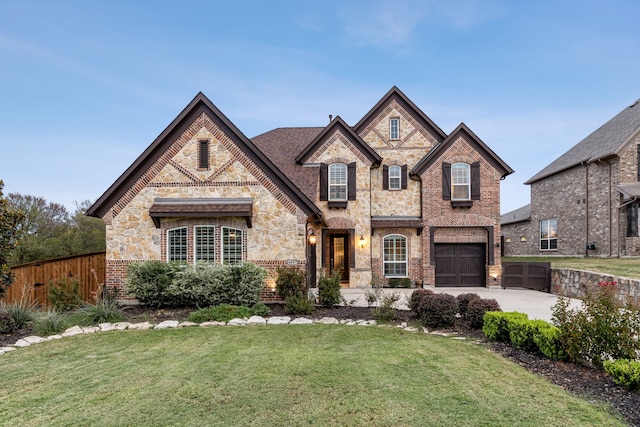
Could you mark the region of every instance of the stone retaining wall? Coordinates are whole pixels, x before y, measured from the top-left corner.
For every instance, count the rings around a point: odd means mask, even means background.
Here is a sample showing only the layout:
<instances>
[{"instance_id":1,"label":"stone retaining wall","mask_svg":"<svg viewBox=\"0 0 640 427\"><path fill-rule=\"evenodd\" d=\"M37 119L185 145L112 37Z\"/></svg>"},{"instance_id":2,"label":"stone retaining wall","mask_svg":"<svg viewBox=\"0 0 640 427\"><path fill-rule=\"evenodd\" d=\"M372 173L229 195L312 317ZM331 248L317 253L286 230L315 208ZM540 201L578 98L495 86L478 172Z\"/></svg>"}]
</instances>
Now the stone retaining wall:
<instances>
[{"instance_id":1,"label":"stone retaining wall","mask_svg":"<svg viewBox=\"0 0 640 427\"><path fill-rule=\"evenodd\" d=\"M552 269L551 274L552 292L557 295L576 298L584 298L589 287L596 286L601 282L616 282L617 295L620 301L629 301L640 307L640 280L612 276L588 271L567 269Z\"/></svg>"}]
</instances>

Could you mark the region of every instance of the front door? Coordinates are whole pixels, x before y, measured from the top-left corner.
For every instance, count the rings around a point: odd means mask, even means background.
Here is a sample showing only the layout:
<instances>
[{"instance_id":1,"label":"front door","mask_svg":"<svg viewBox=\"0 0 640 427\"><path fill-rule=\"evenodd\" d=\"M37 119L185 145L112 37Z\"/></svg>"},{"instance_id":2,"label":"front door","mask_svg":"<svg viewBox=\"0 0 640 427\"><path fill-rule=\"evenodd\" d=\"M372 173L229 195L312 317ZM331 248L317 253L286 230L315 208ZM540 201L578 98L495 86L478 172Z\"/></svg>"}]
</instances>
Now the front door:
<instances>
[{"instance_id":1,"label":"front door","mask_svg":"<svg viewBox=\"0 0 640 427\"><path fill-rule=\"evenodd\" d=\"M339 271L341 275L341 283L348 283L349 279L349 234L338 234L330 236L330 271Z\"/></svg>"}]
</instances>

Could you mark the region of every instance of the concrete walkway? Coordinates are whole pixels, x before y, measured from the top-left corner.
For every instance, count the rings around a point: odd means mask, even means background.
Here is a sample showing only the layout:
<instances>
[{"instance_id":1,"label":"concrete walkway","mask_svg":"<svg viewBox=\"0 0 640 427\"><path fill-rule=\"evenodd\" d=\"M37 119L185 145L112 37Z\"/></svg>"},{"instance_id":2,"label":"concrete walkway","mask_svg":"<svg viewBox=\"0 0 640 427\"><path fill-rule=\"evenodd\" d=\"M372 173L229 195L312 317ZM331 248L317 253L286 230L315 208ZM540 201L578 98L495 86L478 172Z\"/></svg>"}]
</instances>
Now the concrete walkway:
<instances>
[{"instance_id":1,"label":"concrete walkway","mask_svg":"<svg viewBox=\"0 0 640 427\"><path fill-rule=\"evenodd\" d=\"M446 293L455 296L464 293L475 293L485 299L496 299L503 311L515 311L527 313L530 319L539 319L551 321L552 313L552 308L560 298L556 295L527 289L510 289L475 287L466 288L456 287L454 288L435 288L434 293ZM341 292L348 303L359 307L368 306L365 297L367 292L372 292L372 289L354 288L342 288ZM391 289L385 288L382 292L387 295L396 292L402 295L396 308L407 309L408 298L415 289ZM569 300L572 307L581 308L581 300L573 298Z\"/></svg>"}]
</instances>

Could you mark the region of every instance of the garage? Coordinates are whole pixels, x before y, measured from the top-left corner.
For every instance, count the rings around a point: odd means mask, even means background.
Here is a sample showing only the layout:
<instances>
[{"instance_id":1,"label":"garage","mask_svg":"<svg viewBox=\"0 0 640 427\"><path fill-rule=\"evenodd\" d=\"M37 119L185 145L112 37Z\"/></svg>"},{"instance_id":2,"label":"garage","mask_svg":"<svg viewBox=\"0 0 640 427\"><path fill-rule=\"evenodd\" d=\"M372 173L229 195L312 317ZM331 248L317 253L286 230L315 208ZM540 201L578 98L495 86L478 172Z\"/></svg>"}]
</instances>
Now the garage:
<instances>
[{"instance_id":1,"label":"garage","mask_svg":"<svg viewBox=\"0 0 640 427\"><path fill-rule=\"evenodd\" d=\"M435 244L435 282L436 287L482 287L486 286L485 263L486 265L485 244L448 244Z\"/></svg>"}]
</instances>

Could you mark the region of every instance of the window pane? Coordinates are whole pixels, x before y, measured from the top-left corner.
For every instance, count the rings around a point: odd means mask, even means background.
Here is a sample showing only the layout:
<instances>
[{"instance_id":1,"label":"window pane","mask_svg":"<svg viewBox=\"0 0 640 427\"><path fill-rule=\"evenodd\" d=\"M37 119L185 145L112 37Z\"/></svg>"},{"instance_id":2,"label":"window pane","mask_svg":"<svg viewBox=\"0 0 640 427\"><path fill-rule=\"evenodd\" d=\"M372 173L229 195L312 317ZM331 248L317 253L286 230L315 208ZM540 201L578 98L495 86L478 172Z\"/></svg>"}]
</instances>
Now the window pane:
<instances>
[{"instance_id":1,"label":"window pane","mask_svg":"<svg viewBox=\"0 0 640 427\"><path fill-rule=\"evenodd\" d=\"M383 264L384 275L387 277L405 277L407 274L407 257L406 238L403 236L389 236L384 238L383 243Z\"/></svg>"},{"instance_id":2,"label":"window pane","mask_svg":"<svg viewBox=\"0 0 640 427\"><path fill-rule=\"evenodd\" d=\"M167 231L167 258L169 262L175 261L178 262L187 262L187 227L183 228L173 229Z\"/></svg>"},{"instance_id":3,"label":"window pane","mask_svg":"<svg viewBox=\"0 0 640 427\"><path fill-rule=\"evenodd\" d=\"M451 170L452 194L452 200L470 200L470 168L468 164L464 163L457 163L452 165Z\"/></svg>"},{"instance_id":4,"label":"window pane","mask_svg":"<svg viewBox=\"0 0 640 427\"><path fill-rule=\"evenodd\" d=\"M222 263L230 265L242 265L243 241L242 230L238 229L224 227L222 230Z\"/></svg>"},{"instance_id":5,"label":"window pane","mask_svg":"<svg viewBox=\"0 0 640 427\"><path fill-rule=\"evenodd\" d=\"M399 119L395 118L391 119L390 120L390 139L399 139Z\"/></svg>"},{"instance_id":6,"label":"window pane","mask_svg":"<svg viewBox=\"0 0 640 427\"><path fill-rule=\"evenodd\" d=\"M211 226L197 226L194 228L195 250L195 261L215 262L215 244L214 240L215 236L215 227Z\"/></svg>"},{"instance_id":7,"label":"window pane","mask_svg":"<svg viewBox=\"0 0 640 427\"><path fill-rule=\"evenodd\" d=\"M343 164L333 164L329 166L329 200L347 200L347 166Z\"/></svg>"},{"instance_id":8,"label":"window pane","mask_svg":"<svg viewBox=\"0 0 640 427\"><path fill-rule=\"evenodd\" d=\"M389 189L400 189L401 187L401 168L398 166L390 166L388 172L389 170Z\"/></svg>"}]
</instances>

